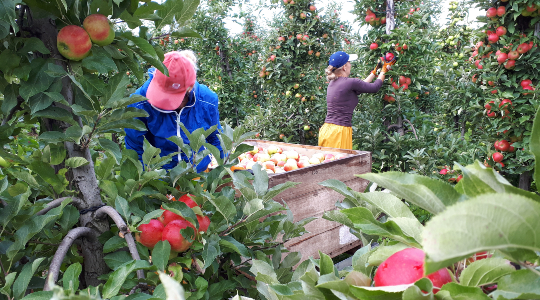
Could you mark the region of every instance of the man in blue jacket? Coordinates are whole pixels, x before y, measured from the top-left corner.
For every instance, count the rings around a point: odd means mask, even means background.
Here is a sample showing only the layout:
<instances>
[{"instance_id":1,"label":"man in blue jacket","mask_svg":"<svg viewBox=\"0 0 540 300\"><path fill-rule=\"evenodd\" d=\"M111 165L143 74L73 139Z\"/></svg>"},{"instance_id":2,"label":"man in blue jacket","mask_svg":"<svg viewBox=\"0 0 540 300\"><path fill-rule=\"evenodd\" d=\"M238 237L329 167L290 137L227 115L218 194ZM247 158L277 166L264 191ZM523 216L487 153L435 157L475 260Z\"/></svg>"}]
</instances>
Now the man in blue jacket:
<instances>
[{"instance_id":1,"label":"man in blue jacket","mask_svg":"<svg viewBox=\"0 0 540 300\"><path fill-rule=\"evenodd\" d=\"M216 124L218 129L207 137L207 142L217 147L223 156L223 151L217 135L222 128L219 122L218 99L217 95L206 86L198 83L196 79L196 70L193 62L180 52L174 51L165 54L164 64L170 73L168 77L158 70L152 68L148 71L150 78L134 94L144 96L149 99L127 106L142 109L148 113L148 117L137 118L146 125L147 131L140 131L125 128L126 135L125 140L126 148L135 150L139 154L139 159L142 163L143 145L145 137L153 146L161 149L161 156L166 156L175 152L180 152L179 147L167 139L175 135L182 138L185 144L190 144L180 125L184 125L190 133L201 127L207 130ZM191 160L183 153L173 157L171 162L162 167L166 169L174 168L181 159L187 162ZM210 163L210 157L206 156L196 167L198 173L205 171Z\"/></svg>"}]
</instances>

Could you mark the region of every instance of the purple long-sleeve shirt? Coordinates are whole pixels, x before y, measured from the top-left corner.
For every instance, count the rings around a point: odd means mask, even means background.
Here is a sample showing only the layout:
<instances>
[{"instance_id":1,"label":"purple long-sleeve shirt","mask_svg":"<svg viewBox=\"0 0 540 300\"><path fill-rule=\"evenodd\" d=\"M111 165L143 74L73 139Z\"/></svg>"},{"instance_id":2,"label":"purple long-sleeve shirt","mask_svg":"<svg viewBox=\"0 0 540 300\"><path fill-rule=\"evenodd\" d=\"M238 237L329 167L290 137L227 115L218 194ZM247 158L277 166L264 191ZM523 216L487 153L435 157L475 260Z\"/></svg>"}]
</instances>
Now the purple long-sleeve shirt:
<instances>
[{"instance_id":1,"label":"purple long-sleeve shirt","mask_svg":"<svg viewBox=\"0 0 540 300\"><path fill-rule=\"evenodd\" d=\"M382 80L378 79L372 83L368 83L358 78L338 77L338 78L330 82L327 91L327 114L325 122L337 125L348 127L352 127L352 114L359 101L358 95L362 93L375 93L379 91L382 86Z\"/></svg>"}]
</instances>

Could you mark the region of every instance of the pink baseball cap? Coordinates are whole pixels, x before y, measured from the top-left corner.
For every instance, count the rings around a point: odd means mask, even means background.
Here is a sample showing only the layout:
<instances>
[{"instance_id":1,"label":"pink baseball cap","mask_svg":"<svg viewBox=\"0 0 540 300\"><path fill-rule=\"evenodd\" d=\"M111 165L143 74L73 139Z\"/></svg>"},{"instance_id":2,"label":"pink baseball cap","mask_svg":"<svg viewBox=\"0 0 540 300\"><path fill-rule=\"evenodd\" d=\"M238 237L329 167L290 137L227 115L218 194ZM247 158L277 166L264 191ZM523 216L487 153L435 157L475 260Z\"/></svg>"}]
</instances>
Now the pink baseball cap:
<instances>
[{"instance_id":1,"label":"pink baseball cap","mask_svg":"<svg viewBox=\"0 0 540 300\"><path fill-rule=\"evenodd\" d=\"M155 71L154 76L147 90L146 96L150 104L160 109L167 110L175 110L180 106L184 99L187 89L195 84L196 80L196 73L191 62L176 51L166 53L163 63L167 68L170 76L167 76L158 70Z\"/></svg>"}]
</instances>

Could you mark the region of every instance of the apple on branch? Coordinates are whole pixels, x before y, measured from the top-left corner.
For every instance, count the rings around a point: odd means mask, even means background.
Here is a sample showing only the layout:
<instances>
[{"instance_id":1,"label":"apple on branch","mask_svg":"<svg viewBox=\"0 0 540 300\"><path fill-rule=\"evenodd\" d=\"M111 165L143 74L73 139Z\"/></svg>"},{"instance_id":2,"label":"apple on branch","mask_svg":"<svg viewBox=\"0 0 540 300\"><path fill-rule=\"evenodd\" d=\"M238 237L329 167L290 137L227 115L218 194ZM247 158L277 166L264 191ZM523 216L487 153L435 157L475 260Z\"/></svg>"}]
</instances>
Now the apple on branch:
<instances>
[{"instance_id":1,"label":"apple on branch","mask_svg":"<svg viewBox=\"0 0 540 300\"><path fill-rule=\"evenodd\" d=\"M93 43L94 43L100 46L105 46L111 44L115 37L114 31L107 17L101 14L93 14L86 17L83 22L83 26Z\"/></svg>"},{"instance_id":2,"label":"apple on branch","mask_svg":"<svg viewBox=\"0 0 540 300\"><path fill-rule=\"evenodd\" d=\"M79 61L83 59L89 55L92 46L92 42L89 35L82 27L74 25L69 25L62 28L59 32L57 38L57 48L61 55L68 59L75 61Z\"/></svg>"}]
</instances>

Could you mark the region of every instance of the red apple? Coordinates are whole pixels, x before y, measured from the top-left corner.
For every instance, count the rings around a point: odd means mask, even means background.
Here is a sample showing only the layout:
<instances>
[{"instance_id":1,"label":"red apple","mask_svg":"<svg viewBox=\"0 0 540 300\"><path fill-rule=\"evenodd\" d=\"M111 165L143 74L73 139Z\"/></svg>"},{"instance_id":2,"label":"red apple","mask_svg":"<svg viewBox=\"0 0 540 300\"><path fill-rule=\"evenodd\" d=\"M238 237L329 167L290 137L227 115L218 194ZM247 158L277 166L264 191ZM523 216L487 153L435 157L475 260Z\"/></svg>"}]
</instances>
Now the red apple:
<instances>
[{"instance_id":1,"label":"red apple","mask_svg":"<svg viewBox=\"0 0 540 300\"><path fill-rule=\"evenodd\" d=\"M519 58L519 53L516 51L510 51L508 54L508 59L515 60L518 58Z\"/></svg>"},{"instance_id":2,"label":"red apple","mask_svg":"<svg viewBox=\"0 0 540 300\"><path fill-rule=\"evenodd\" d=\"M502 36L506 34L507 33L507 29L503 26L499 26L496 30L496 34L500 36Z\"/></svg>"},{"instance_id":3,"label":"red apple","mask_svg":"<svg viewBox=\"0 0 540 300\"><path fill-rule=\"evenodd\" d=\"M501 17L506 13L506 9L505 6L500 6L498 7L496 12L497 16Z\"/></svg>"},{"instance_id":4,"label":"red apple","mask_svg":"<svg viewBox=\"0 0 540 300\"><path fill-rule=\"evenodd\" d=\"M507 69L513 69L515 66L515 60L509 59L504 66Z\"/></svg>"},{"instance_id":5,"label":"red apple","mask_svg":"<svg viewBox=\"0 0 540 300\"><path fill-rule=\"evenodd\" d=\"M529 79L526 79L522 80L520 84L522 87L523 89L526 86L530 86L532 83L533 82Z\"/></svg>"},{"instance_id":6,"label":"red apple","mask_svg":"<svg viewBox=\"0 0 540 300\"><path fill-rule=\"evenodd\" d=\"M499 105L499 108L502 109L508 108L508 105L512 106L512 101L508 99L503 99Z\"/></svg>"},{"instance_id":7,"label":"red apple","mask_svg":"<svg viewBox=\"0 0 540 300\"><path fill-rule=\"evenodd\" d=\"M497 162L501 162L504 158L503 154L500 153L500 152L497 152L493 153L492 157L493 161Z\"/></svg>"},{"instance_id":8,"label":"red apple","mask_svg":"<svg viewBox=\"0 0 540 300\"><path fill-rule=\"evenodd\" d=\"M207 216L202 217L204 216L197 215L197 220L199 224L199 232L207 232L210 225L210 218Z\"/></svg>"},{"instance_id":9,"label":"red apple","mask_svg":"<svg viewBox=\"0 0 540 300\"><path fill-rule=\"evenodd\" d=\"M508 55L505 53L500 53L497 58L498 63L501 64L505 62L508 58Z\"/></svg>"},{"instance_id":10,"label":"red apple","mask_svg":"<svg viewBox=\"0 0 540 300\"><path fill-rule=\"evenodd\" d=\"M502 141L499 141L496 148L500 151L506 152L508 151L510 146L509 142L505 140L500 140Z\"/></svg>"},{"instance_id":11,"label":"red apple","mask_svg":"<svg viewBox=\"0 0 540 300\"><path fill-rule=\"evenodd\" d=\"M527 43L522 43L524 44L520 44L517 48L517 51L519 54L523 54L527 52L529 49L529 44Z\"/></svg>"},{"instance_id":12,"label":"red apple","mask_svg":"<svg viewBox=\"0 0 540 300\"><path fill-rule=\"evenodd\" d=\"M380 265L377 270L374 279L376 287L401 285L413 283L424 277L424 262L425 254L422 250L415 248L407 248L393 254ZM436 294L444 284L452 282L452 278L447 268L444 268L426 276L430 280L432 281L434 288L434 293Z\"/></svg>"},{"instance_id":13,"label":"red apple","mask_svg":"<svg viewBox=\"0 0 540 300\"><path fill-rule=\"evenodd\" d=\"M387 61L392 61L394 58L394 54L393 54L389 52L388 54L387 52L385 56L386 60Z\"/></svg>"},{"instance_id":14,"label":"red apple","mask_svg":"<svg viewBox=\"0 0 540 300\"><path fill-rule=\"evenodd\" d=\"M497 9L494 7L492 7L488 9L486 13L486 17L491 18L495 17L497 14Z\"/></svg>"},{"instance_id":15,"label":"red apple","mask_svg":"<svg viewBox=\"0 0 540 300\"><path fill-rule=\"evenodd\" d=\"M189 222L185 220L176 220L172 221L163 228L162 241L168 240L171 246L171 250L175 252L182 252L186 251L190 247L192 243L186 241L184 237L182 236L180 231L185 228L190 227L196 231L195 227Z\"/></svg>"},{"instance_id":16,"label":"red apple","mask_svg":"<svg viewBox=\"0 0 540 300\"><path fill-rule=\"evenodd\" d=\"M68 59L72 60L77 61L81 60L86 57L90 54L90 50L92 46L92 42L89 35L82 27L74 25L69 25L62 28L58 34L57 39L57 47L61 55Z\"/></svg>"},{"instance_id":17,"label":"red apple","mask_svg":"<svg viewBox=\"0 0 540 300\"><path fill-rule=\"evenodd\" d=\"M495 43L499 41L499 35L492 33L494 34L490 34L488 37L489 44L490 43Z\"/></svg>"},{"instance_id":18,"label":"red apple","mask_svg":"<svg viewBox=\"0 0 540 300\"><path fill-rule=\"evenodd\" d=\"M160 241L162 237L162 233L164 229L164 225L159 221L153 218L148 224L141 224L137 229L142 232L136 234L136 240L145 246L151 249L155 246L156 243Z\"/></svg>"},{"instance_id":19,"label":"red apple","mask_svg":"<svg viewBox=\"0 0 540 300\"><path fill-rule=\"evenodd\" d=\"M376 50L378 48L378 44L376 43L372 43L370 46L370 50Z\"/></svg>"},{"instance_id":20,"label":"red apple","mask_svg":"<svg viewBox=\"0 0 540 300\"><path fill-rule=\"evenodd\" d=\"M115 34L109 21L107 17L101 14L93 14L86 17L83 22L83 26L93 43L94 43L100 46L105 46L111 44L115 37Z\"/></svg>"},{"instance_id":21,"label":"red apple","mask_svg":"<svg viewBox=\"0 0 540 300\"><path fill-rule=\"evenodd\" d=\"M444 169L442 169L439 173L439 174L444 175L446 175L448 171L445 167Z\"/></svg>"}]
</instances>

